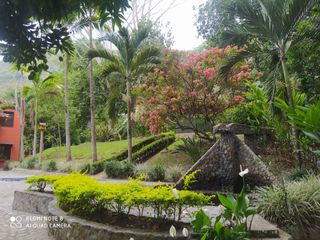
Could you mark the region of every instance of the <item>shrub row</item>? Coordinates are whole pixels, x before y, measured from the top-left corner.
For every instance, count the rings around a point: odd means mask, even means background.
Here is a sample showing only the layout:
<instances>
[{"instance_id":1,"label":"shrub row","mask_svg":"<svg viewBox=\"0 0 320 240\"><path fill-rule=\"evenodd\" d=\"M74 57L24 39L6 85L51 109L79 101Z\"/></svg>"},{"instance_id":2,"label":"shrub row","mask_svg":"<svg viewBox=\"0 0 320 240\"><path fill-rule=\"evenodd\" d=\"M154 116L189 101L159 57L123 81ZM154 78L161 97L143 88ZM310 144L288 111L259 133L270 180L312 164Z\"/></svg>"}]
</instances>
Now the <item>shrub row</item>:
<instances>
[{"instance_id":1,"label":"shrub row","mask_svg":"<svg viewBox=\"0 0 320 240\"><path fill-rule=\"evenodd\" d=\"M145 146L138 151L133 153L133 161L136 163L140 163L145 161L152 156L156 154L163 149L167 147L175 141L175 136L166 136L166 137L159 139L146 146Z\"/></svg>"},{"instance_id":2,"label":"shrub row","mask_svg":"<svg viewBox=\"0 0 320 240\"><path fill-rule=\"evenodd\" d=\"M98 161L89 166L89 170L87 167L86 170L87 170L93 174L95 174L99 173L103 171L105 167L105 163L108 161L112 160L116 160L120 161L125 160L128 156L128 151L126 150L124 150L117 155L110 158ZM133 159L136 152L140 152L144 147L149 146L149 145L162 139L164 139L168 137L173 137L174 139L174 133L170 132L168 133L163 133L156 136L154 136L150 137L143 141L133 146Z\"/></svg>"},{"instance_id":3,"label":"shrub row","mask_svg":"<svg viewBox=\"0 0 320 240\"><path fill-rule=\"evenodd\" d=\"M138 212L141 217L145 208L152 208L154 211L154 217L164 219L171 219L180 220L183 211L187 206L191 207L207 205L211 202L212 197L206 196L202 194L184 190L178 191L171 186L147 186L140 182L135 180L130 181L130 183L120 183L116 184L106 183L99 183L96 179L77 173L72 173L68 175L57 179L52 183L55 189L54 192L57 198L59 206L70 214L74 214L80 216L89 216L93 214L101 215L101 213L108 214L108 213L129 214L131 211Z\"/></svg>"}]
</instances>

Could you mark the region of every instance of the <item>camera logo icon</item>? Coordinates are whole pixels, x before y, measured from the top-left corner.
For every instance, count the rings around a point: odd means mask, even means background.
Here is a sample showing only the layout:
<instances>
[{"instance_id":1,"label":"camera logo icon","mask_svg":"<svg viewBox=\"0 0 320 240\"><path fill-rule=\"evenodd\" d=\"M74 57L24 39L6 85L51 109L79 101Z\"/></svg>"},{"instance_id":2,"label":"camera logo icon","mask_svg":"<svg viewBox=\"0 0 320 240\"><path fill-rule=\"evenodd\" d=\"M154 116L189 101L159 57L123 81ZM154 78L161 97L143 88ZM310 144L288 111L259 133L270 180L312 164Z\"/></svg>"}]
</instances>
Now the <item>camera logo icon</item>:
<instances>
[{"instance_id":1,"label":"camera logo icon","mask_svg":"<svg viewBox=\"0 0 320 240\"><path fill-rule=\"evenodd\" d=\"M23 217L19 216L14 217L16 216L11 216L10 219L10 227L13 228L21 228L22 226L22 218Z\"/></svg>"}]
</instances>

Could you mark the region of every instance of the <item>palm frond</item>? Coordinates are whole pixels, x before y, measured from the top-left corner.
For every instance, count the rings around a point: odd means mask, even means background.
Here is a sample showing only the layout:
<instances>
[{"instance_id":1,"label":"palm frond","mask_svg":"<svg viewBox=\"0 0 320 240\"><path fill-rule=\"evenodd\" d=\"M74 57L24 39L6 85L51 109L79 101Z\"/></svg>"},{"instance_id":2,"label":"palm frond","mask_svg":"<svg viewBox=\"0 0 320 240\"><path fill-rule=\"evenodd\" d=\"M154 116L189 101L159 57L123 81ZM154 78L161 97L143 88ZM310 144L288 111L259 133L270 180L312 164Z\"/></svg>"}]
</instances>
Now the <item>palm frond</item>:
<instances>
[{"instance_id":1,"label":"palm frond","mask_svg":"<svg viewBox=\"0 0 320 240\"><path fill-rule=\"evenodd\" d=\"M108 61L117 62L119 62L119 59L117 55L116 55L112 52L108 50L101 48L97 49L91 49L87 52L87 56L89 60L91 60L95 58L102 58Z\"/></svg>"},{"instance_id":2,"label":"palm frond","mask_svg":"<svg viewBox=\"0 0 320 240\"><path fill-rule=\"evenodd\" d=\"M227 63L222 66L219 71L219 76L224 79L226 80L228 76L228 74L233 67L238 63L245 60L246 59L254 55L255 53L254 51L246 50L247 51L243 51L238 54L235 55L228 59Z\"/></svg>"},{"instance_id":3,"label":"palm frond","mask_svg":"<svg viewBox=\"0 0 320 240\"><path fill-rule=\"evenodd\" d=\"M107 62L103 67L102 74L105 78L106 77L110 75L115 75L115 74L119 76L120 77L124 78L126 74L126 70L124 69L123 65L118 62Z\"/></svg>"},{"instance_id":4,"label":"palm frond","mask_svg":"<svg viewBox=\"0 0 320 240\"><path fill-rule=\"evenodd\" d=\"M159 48L152 46L147 46L139 50L132 60L130 66L131 64L131 70L136 68L142 65L149 64L156 64L160 63L161 50Z\"/></svg>"}]
</instances>

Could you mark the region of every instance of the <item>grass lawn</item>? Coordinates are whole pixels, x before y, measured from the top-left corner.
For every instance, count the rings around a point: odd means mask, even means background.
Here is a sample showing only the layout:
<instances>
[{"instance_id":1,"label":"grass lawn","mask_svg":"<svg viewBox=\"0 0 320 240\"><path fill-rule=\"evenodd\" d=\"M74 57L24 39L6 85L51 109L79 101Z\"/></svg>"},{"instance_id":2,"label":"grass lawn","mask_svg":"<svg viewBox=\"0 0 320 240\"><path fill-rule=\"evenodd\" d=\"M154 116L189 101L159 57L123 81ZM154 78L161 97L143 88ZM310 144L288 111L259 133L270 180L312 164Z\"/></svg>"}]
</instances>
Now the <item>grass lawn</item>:
<instances>
[{"instance_id":1,"label":"grass lawn","mask_svg":"<svg viewBox=\"0 0 320 240\"><path fill-rule=\"evenodd\" d=\"M72 162L65 162L66 156L66 146L60 147L55 147L45 150L42 155L42 160L44 164L50 160L54 160L57 162L57 166L59 170L69 167L73 169L79 169L80 166L86 163L91 163L92 161L91 143L82 143L84 144L76 145L71 147L72 157ZM97 142L97 148L98 160L99 160L111 157L127 149L127 140L120 140L122 141L102 142ZM138 143L146 139L145 137L143 138L133 138L133 144Z\"/></svg>"},{"instance_id":2,"label":"grass lawn","mask_svg":"<svg viewBox=\"0 0 320 240\"><path fill-rule=\"evenodd\" d=\"M167 170L169 170L173 168L177 168L183 172L187 171L193 164L190 156L187 154L181 151L177 150L177 146L183 144L183 141L180 139L175 142L175 143L171 144L168 148L163 150L158 154L154 156L144 163L141 165L145 165L147 168L156 164L160 164L164 166Z\"/></svg>"}]
</instances>

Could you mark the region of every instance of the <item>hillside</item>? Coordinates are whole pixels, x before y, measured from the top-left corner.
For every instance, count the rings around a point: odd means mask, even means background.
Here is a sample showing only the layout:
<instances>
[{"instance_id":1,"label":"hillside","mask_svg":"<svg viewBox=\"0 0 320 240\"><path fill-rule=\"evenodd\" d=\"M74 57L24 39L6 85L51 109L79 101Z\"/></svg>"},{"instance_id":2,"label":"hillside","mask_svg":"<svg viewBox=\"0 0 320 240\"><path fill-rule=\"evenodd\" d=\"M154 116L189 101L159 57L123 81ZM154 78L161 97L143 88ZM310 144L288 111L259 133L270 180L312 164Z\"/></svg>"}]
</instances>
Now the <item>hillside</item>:
<instances>
[{"instance_id":1,"label":"hillside","mask_svg":"<svg viewBox=\"0 0 320 240\"><path fill-rule=\"evenodd\" d=\"M0 95L9 90L14 88L16 84L17 80L19 80L19 76L20 77L18 72L14 70L12 70L12 65L8 63L4 63L3 61L0 61Z\"/></svg>"},{"instance_id":2,"label":"hillside","mask_svg":"<svg viewBox=\"0 0 320 240\"><path fill-rule=\"evenodd\" d=\"M10 90L15 88L16 84L20 82L21 80L21 76L19 72L13 69L12 65L10 63L6 63L1 60L0 61L0 96L4 93L10 91ZM61 68L61 64L58 59L58 56L54 56L50 55L49 57L48 55L48 60L49 70L53 72L58 72ZM28 77L24 76L23 85L28 84L30 84L30 81L26 78Z\"/></svg>"}]
</instances>

